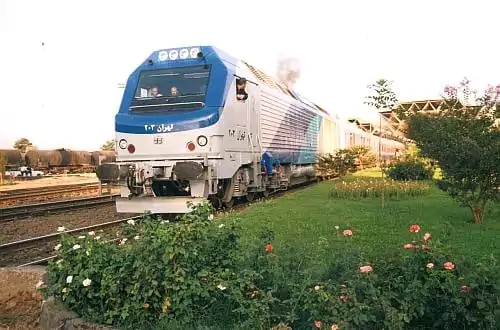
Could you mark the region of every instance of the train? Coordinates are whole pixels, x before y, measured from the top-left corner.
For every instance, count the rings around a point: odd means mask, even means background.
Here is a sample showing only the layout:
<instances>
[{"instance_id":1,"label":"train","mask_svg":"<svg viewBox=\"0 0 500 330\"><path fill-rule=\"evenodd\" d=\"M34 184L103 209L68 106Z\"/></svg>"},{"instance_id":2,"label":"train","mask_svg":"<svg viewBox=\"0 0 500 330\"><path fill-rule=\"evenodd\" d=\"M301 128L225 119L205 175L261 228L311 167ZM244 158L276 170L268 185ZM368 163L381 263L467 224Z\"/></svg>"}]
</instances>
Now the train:
<instances>
[{"instance_id":1,"label":"train","mask_svg":"<svg viewBox=\"0 0 500 330\"><path fill-rule=\"evenodd\" d=\"M120 105L115 117L116 162L99 165L95 171L101 182L112 182L120 186L120 195L116 200L117 213L133 213L180 214L191 212L191 206L209 200L216 208L231 207L238 198L249 202L259 197L318 179L315 166L318 155L325 154L360 143L368 146L378 152L377 138L336 115L332 115L323 108L252 65L213 46L192 46L155 50L137 66L127 79ZM384 138L382 142L385 158L396 148L404 149L404 143Z\"/></svg>"},{"instance_id":2,"label":"train","mask_svg":"<svg viewBox=\"0 0 500 330\"><path fill-rule=\"evenodd\" d=\"M94 172L99 163L100 158L102 163L112 162L116 161L115 151L95 151L91 152L85 151L78 151L62 148L53 150L43 150L33 149L23 152L17 149L0 149L0 154L6 155L6 170L17 170L22 166L28 166L35 170L43 172L45 174L76 173L90 173Z\"/></svg>"}]
</instances>

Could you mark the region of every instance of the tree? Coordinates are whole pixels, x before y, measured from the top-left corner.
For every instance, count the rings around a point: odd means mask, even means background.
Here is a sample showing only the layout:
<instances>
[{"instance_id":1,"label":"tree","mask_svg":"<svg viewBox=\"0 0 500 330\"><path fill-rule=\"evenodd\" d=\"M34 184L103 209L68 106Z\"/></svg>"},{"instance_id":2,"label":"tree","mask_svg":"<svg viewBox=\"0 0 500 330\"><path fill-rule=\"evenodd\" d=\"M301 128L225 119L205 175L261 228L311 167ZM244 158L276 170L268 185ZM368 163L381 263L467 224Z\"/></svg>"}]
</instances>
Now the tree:
<instances>
[{"instance_id":1,"label":"tree","mask_svg":"<svg viewBox=\"0 0 500 330\"><path fill-rule=\"evenodd\" d=\"M0 152L0 185L3 184L3 179L5 175L7 161L7 157L4 152Z\"/></svg>"},{"instance_id":2,"label":"tree","mask_svg":"<svg viewBox=\"0 0 500 330\"><path fill-rule=\"evenodd\" d=\"M361 145L355 145L357 146L352 146L348 148L355 157L356 161L356 164L360 167L358 168L362 170L365 168L372 167L376 165L376 158L369 147Z\"/></svg>"},{"instance_id":3,"label":"tree","mask_svg":"<svg viewBox=\"0 0 500 330\"><path fill-rule=\"evenodd\" d=\"M101 150L106 151L114 151L115 149L115 140L108 140L101 146Z\"/></svg>"},{"instance_id":4,"label":"tree","mask_svg":"<svg viewBox=\"0 0 500 330\"><path fill-rule=\"evenodd\" d=\"M421 151L422 155L436 160L443 174L443 179L439 186L442 190L446 191L464 206L468 206L471 210L475 223L482 223L487 203L498 198L498 187L500 187L500 131L494 122L499 118L500 106L500 84L495 88L489 86L482 96L478 97L476 92L470 88L470 80L464 79L458 87L446 85L443 105L439 111L430 113L410 112L400 109L401 115L407 118L408 127L407 134L410 139L414 140Z\"/></svg>"},{"instance_id":5,"label":"tree","mask_svg":"<svg viewBox=\"0 0 500 330\"><path fill-rule=\"evenodd\" d=\"M379 113L382 111L392 111L396 106L398 102L398 99L395 92L393 91L391 86L393 82L383 79L378 79L375 83L368 86L368 89L372 90L375 93L366 97L365 104L375 107L379 115L379 138L380 136L379 145L379 165L381 169L381 176L384 181L384 171L382 163L381 152L381 139L383 135L382 132L382 115ZM381 196L381 203L383 209L384 203L385 193L382 187Z\"/></svg>"},{"instance_id":6,"label":"tree","mask_svg":"<svg viewBox=\"0 0 500 330\"><path fill-rule=\"evenodd\" d=\"M333 154L329 153L325 155L318 156L318 161L316 165L316 169L319 175L317 176L330 177L341 177L346 175L350 171L354 170L355 166L356 154L349 149L338 149Z\"/></svg>"},{"instance_id":7,"label":"tree","mask_svg":"<svg viewBox=\"0 0 500 330\"><path fill-rule=\"evenodd\" d=\"M26 152L28 147L34 146L33 145L29 140L29 139L22 137L24 138L21 138L16 141L15 142L13 146L14 148L19 150L22 152Z\"/></svg>"}]
</instances>

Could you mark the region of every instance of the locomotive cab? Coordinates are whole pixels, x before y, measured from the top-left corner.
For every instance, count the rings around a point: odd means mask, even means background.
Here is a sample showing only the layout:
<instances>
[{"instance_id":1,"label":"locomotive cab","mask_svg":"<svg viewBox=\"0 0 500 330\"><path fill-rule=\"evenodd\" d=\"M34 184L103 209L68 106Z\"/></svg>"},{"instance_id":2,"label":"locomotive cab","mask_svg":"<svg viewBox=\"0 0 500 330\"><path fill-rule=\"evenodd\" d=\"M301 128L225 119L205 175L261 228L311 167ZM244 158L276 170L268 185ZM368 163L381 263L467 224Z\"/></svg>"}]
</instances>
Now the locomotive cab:
<instances>
[{"instance_id":1,"label":"locomotive cab","mask_svg":"<svg viewBox=\"0 0 500 330\"><path fill-rule=\"evenodd\" d=\"M225 54L211 47L193 47L187 48L156 51L134 71L128 79L119 111L115 118L115 135L117 155L117 163L101 165L95 172L102 182L117 182L121 188L121 197L117 199L117 212L141 213L145 211L156 213L183 213L188 211L187 202L197 203L219 192L218 177L225 174L216 171L225 155L221 130L221 117L226 100L227 90L235 83L234 72L229 72L227 62L236 62Z\"/></svg>"}]
</instances>

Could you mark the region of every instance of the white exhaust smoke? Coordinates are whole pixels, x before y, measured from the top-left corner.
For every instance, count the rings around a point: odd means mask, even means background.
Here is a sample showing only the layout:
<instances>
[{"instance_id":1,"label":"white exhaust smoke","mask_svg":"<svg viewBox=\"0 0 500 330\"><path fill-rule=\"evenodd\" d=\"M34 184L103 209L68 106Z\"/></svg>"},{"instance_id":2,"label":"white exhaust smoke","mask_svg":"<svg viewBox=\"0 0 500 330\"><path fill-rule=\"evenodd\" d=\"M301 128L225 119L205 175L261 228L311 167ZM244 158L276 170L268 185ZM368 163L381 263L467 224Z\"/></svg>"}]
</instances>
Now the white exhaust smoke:
<instances>
[{"instance_id":1,"label":"white exhaust smoke","mask_svg":"<svg viewBox=\"0 0 500 330\"><path fill-rule=\"evenodd\" d=\"M283 57L278 60L277 75L277 79L286 86L291 90L300 76L300 62L297 58L289 57Z\"/></svg>"}]
</instances>

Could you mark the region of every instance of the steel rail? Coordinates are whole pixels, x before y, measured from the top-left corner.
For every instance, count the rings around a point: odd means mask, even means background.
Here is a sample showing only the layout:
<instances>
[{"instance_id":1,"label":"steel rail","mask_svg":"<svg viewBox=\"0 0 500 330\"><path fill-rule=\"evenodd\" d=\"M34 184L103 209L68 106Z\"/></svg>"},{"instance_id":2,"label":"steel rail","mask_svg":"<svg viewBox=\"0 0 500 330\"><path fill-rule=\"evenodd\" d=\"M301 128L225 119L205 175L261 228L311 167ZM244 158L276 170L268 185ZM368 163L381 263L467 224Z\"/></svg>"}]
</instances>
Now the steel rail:
<instances>
[{"instance_id":1,"label":"steel rail","mask_svg":"<svg viewBox=\"0 0 500 330\"><path fill-rule=\"evenodd\" d=\"M103 204L107 204L115 201L115 197L119 196L119 194L112 194L110 195L96 196L81 198L58 201L52 201L40 203L21 205L0 208L0 222L3 220L42 214L51 211L59 211Z\"/></svg>"},{"instance_id":2,"label":"steel rail","mask_svg":"<svg viewBox=\"0 0 500 330\"><path fill-rule=\"evenodd\" d=\"M73 229L39 236L31 238L11 242L0 245L0 267L5 267L12 266L11 264L5 261L5 257L17 253L22 252L28 249L40 248L41 245L56 241L62 233L70 234L76 234L89 231L93 231L111 227L115 227L120 224L130 220L137 220L143 217L141 216L136 216L134 217L126 218L93 225ZM40 262L44 262L56 257L55 255L48 257L24 263L16 267L38 264Z\"/></svg>"}]
</instances>

